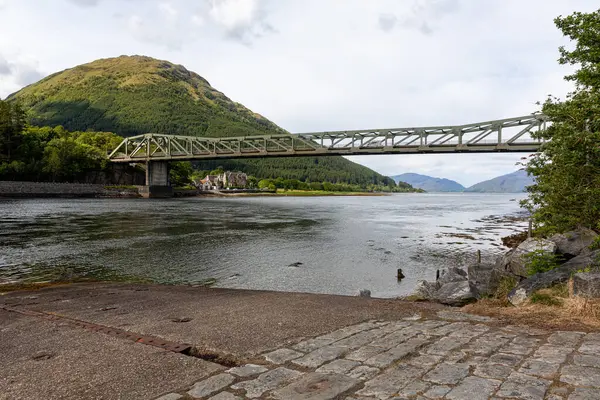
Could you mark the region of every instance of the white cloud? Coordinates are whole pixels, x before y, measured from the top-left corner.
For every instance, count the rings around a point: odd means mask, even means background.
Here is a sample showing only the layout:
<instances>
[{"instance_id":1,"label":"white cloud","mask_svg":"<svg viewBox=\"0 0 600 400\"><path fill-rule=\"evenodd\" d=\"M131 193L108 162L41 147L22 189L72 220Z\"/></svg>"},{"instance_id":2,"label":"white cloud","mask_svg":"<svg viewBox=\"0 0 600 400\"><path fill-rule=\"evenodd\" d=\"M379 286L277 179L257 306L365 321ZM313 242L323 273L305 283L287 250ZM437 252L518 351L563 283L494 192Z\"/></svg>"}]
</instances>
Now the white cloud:
<instances>
[{"instance_id":1,"label":"white cloud","mask_svg":"<svg viewBox=\"0 0 600 400\"><path fill-rule=\"evenodd\" d=\"M7 91L5 94L8 94L37 81L44 77L44 73L39 70L38 63L34 60L19 56L15 56L13 61L8 61L7 58L0 54L0 87ZM0 93L0 99L1 97L3 93Z\"/></svg>"},{"instance_id":2,"label":"white cloud","mask_svg":"<svg viewBox=\"0 0 600 400\"><path fill-rule=\"evenodd\" d=\"M80 6L89 7L95 6L98 5L100 0L69 0L70 2Z\"/></svg>"},{"instance_id":3,"label":"white cloud","mask_svg":"<svg viewBox=\"0 0 600 400\"><path fill-rule=\"evenodd\" d=\"M209 0L209 9L208 13L211 19L223 28L227 37L238 40L245 43L249 43L254 39L263 35L274 31L274 29L270 24L266 22L266 15L260 0Z\"/></svg>"},{"instance_id":4,"label":"white cloud","mask_svg":"<svg viewBox=\"0 0 600 400\"><path fill-rule=\"evenodd\" d=\"M458 11L460 5L458 0L414 0L409 9L401 13L399 19L396 15L387 13L381 14L379 18L379 25L382 30L389 33L393 28L397 26L408 29L413 29L427 35L432 34L438 21L448 15Z\"/></svg>"},{"instance_id":5,"label":"white cloud","mask_svg":"<svg viewBox=\"0 0 600 400\"><path fill-rule=\"evenodd\" d=\"M553 17L579 11L589 12L598 9L596 0L485 0L381 0L375 1L351 0L65 0L56 2L0 0L5 5L0 14L0 96L5 96L40 76L40 72L54 72L96 59L127 54L142 54L172 61L198 73L231 98L264 115L291 132L460 124L526 114L537 110L536 101L545 99L548 93L564 96L571 86L562 80L570 68L557 65L558 46L568 43L553 24ZM417 172L452 178L466 184L513 171L520 155L462 155L366 156L352 158L387 174Z\"/></svg>"},{"instance_id":6,"label":"white cloud","mask_svg":"<svg viewBox=\"0 0 600 400\"><path fill-rule=\"evenodd\" d=\"M179 14L178 10L172 4L168 2L163 2L158 5L159 10L165 14L167 18L168 18L172 20L178 19L177 18Z\"/></svg>"}]
</instances>

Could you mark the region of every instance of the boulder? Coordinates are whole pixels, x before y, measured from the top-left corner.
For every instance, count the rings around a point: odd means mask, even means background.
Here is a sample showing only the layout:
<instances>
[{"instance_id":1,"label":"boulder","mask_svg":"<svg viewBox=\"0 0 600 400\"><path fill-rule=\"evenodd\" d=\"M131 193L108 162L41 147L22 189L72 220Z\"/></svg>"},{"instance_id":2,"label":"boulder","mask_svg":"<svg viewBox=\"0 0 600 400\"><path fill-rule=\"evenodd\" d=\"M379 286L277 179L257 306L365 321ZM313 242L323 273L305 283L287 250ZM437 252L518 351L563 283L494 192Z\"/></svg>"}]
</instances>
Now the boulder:
<instances>
[{"instance_id":1,"label":"boulder","mask_svg":"<svg viewBox=\"0 0 600 400\"><path fill-rule=\"evenodd\" d=\"M478 297L477 289L467 280L462 280L464 281L450 282L445 284L440 287L435 294L435 300L443 304L454 306L461 306L476 301Z\"/></svg>"},{"instance_id":2,"label":"boulder","mask_svg":"<svg viewBox=\"0 0 600 400\"><path fill-rule=\"evenodd\" d=\"M577 273L573 276L572 285L572 295L577 296L588 298L600 298L600 273Z\"/></svg>"},{"instance_id":3,"label":"boulder","mask_svg":"<svg viewBox=\"0 0 600 400\"><path fill-rule=\"evenodd\" d=\"M569 280L571 276L584 269L600 265L600 250L596 250L585 254L580 255L572 259L553 270L543 273L536 274L520 282L508 295L508 300L514 305L520 305L533 293L538 290L556 285L556 284L565 283Z\"/></svg>"},{"instance_id":4,"label":"boulder","mask_svg":"<svg viewBox=\"0 0 600 400\"><path fill-rule=\"evenodd\" d=\"M555 243L557 247L557 252L564 255L569 258L574 257L585 252L590 252L589 247L595 241L598 236L598 234L592 230L587 228L580 228L576 230L561 234L556 234L550 237L549 240Z\"/></svg>"},{"instance_id":5,"label":"boulder","mask_svg":"<svg viewBox=\"0 0 600 400\"><path fill-rule=\"evenodd\" d=\"M542 251L551 254L555 252L557 247L555 243L549 240L537 238L528 238L516 248L509 251L499 258L495 266L496 269L503 270L508 272L520 278L527 278L526 267L526 259L525 255L537 251Z\"/></svg>"},{"instance_id":6,"label":"boulder","mask_svg":"<svg viewBox=\"0 0 600 400\"><path fill-rule=\"evenodd\" d=\"M492 273L494 269L494 265L490 264L476 263L468 266L468 279L471 284L477 288L478 293L483 294L489 294L493 293L490 288Z\"/></svg>"},{"instance_id":7,"label":"boulder","mask_svg":"<svg viewBox=\"0 0 600 400\"><path fill-rule=\"evenodd\" d=\"M417 282L415 290L415 295L424 300L435 300L435 295L440 286L435 282L430 282L423 280Z\"/></svg>"},{"instance_id":8,"label":"boulder","mask_svg":"<svg viewBox=\"0 0 600 400\"><path fill-rule=\"evenodd\" d=\"M451 267L444 271L443 271L438 281L438 285L443 285L447 283L455 282L468 281L467 272L459 268L455 267Z\"/></svg>"},{"instance_id":9,"label":"boulder","mask_svg":"<svg viewBox=\"0 0 600 400\"><path fill-rule=\"evenodd\" d=\"M371 291L367 289L360 289L359 292L358 296L361 297L365 297L370 298L371 296Z\"/></svg>"}]
</instances>

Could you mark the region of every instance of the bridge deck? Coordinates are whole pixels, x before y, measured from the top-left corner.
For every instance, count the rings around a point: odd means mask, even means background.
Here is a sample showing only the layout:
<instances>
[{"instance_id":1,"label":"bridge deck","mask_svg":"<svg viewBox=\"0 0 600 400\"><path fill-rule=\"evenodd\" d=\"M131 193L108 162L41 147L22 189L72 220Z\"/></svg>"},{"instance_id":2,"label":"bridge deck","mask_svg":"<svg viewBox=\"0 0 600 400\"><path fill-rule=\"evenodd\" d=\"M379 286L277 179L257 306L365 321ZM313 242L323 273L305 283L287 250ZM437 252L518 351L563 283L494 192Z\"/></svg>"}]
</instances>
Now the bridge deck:
<instances>
[{"instance_id":1,"label":"bridge deck","mask_svg":"<svg viewBox=\"0 0 600 400\"><path fill-rule=\"evenodd\" d=\"M212 159L230 158L354 155L438 153L458 153L467 152L474 153L497 152L537 152L543 141L532 138L531 133L544 128L548 117L539 114L456 126L382 129L290 134L217 138L155 134L147 134L127 138L110 154L109 159L114 162L127 162Z\"/></svg>"}]
</instances>

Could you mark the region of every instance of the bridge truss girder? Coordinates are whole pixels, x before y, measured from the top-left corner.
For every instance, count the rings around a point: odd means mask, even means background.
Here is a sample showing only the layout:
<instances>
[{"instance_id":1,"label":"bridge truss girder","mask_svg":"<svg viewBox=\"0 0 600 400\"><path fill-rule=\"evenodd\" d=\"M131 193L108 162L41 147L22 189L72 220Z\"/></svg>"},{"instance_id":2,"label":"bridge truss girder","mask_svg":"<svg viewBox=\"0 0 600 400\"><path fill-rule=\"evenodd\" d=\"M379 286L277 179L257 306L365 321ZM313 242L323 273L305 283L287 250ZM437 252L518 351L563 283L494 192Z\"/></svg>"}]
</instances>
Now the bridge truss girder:
<instances>
[{"instance_id":1,"label":"bridge truss girder","mask_svg":"<svg viewBox=\"0 0 600 400\"><path fill-rule=\"evenodd\" d=\"M471 152L475 153L490 152L537 152L543 141L531 138L530 134L537 129L545 129L547 117L539 113L527 116L456 126L362 130L329 132L215 138L158 134L147 134L126 138L109 156L110 160L116 162L131 162L177 160L194 160L231 158L309 156L383 154L397 154Z\"/></svg>"}]
</instances>

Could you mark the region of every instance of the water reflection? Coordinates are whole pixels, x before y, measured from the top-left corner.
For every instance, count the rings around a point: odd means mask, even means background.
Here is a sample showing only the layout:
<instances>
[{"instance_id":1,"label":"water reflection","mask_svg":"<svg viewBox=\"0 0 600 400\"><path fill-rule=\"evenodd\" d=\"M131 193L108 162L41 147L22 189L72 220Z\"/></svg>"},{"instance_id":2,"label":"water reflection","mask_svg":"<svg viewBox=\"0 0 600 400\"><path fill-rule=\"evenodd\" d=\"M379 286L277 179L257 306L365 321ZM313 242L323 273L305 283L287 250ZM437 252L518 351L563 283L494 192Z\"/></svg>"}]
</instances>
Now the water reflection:
<instances>
[{"instance_id":1,"label":"water reflection","mask_svg":"<svg viewBox=\"0 0 600 400\"><path fill-rule=\"evenodd\" d=\"M432 279L437 268L467 263L474 258L475 249L483 250L484 257L491 257L499 251L500 237L523 227L523 223L485 217L518 213L518 202L510 201L514 195L454 194L400 194L386 197L256 198L217 199L195 198L165 200L63 199L0 200L0 281L29 281L52 280L63 275L65 270L73 277L139 277L163 283L191 283L213 278L223 287L353 294L360 288L370 288L374 296L389 297L410 293L418 279ZM402 268L408 278L399 283L396 279L396 268Z\"/></svg>"}]
</instances>

